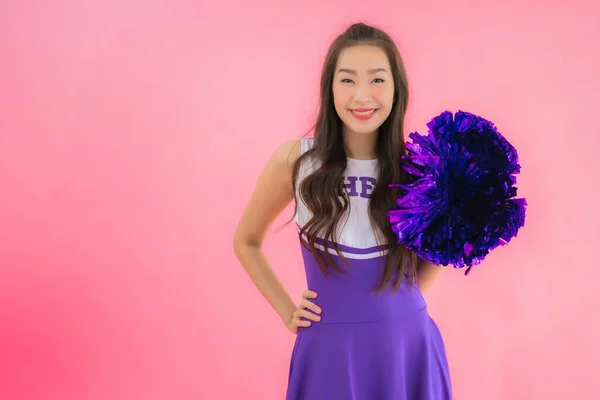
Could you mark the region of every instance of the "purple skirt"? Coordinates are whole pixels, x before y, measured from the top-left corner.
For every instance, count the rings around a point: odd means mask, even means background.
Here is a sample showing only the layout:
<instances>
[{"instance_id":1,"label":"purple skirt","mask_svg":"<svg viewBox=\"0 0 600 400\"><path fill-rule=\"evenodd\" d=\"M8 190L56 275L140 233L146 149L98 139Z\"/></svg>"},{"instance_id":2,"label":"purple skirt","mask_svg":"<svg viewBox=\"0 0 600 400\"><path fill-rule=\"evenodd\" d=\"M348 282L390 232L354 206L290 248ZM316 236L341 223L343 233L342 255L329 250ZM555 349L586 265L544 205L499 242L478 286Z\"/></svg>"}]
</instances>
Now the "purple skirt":
<instances>
[{"instance_id":1,"label":"purple skirt","mask_svg":"<svg viewBox=\"0 0 600 400\"><path fill-rule=\"evenodd\" d=\"M378 282L385 257L350 260L353 267L344 274L334 274L324 278L311 253L302 248L309 288L319 295L313 301L323 309L321 322L313 322L310 327L299 329L291 357L286 400L452 400L449 369L442 337L438 328L428 313L425 300L417 287L404 283L398 292L388 291L376 294L372 293Z\"/></svg>"}]
</instances>

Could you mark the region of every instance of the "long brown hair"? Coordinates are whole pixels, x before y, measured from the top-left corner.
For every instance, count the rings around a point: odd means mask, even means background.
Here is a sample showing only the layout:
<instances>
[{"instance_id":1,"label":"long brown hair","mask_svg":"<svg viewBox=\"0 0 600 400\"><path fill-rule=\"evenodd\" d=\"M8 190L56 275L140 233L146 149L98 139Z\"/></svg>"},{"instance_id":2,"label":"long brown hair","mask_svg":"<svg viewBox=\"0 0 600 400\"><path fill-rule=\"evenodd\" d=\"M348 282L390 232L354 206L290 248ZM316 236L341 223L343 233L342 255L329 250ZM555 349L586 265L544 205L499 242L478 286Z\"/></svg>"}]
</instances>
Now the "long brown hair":
<instances>
[{"instance_id":1,"label":"long brown hair","mask_svg":"<svg viewBox=\"0 0 600 400\"><path fill-rule=\"evenodd\" d=\"M292 175L292 187L296 188L301 163L309 158L318 160L320 165L316 170L301 181L298 193L311 212L312 217L300 230L299 235L303 244L311 249L322 272L326 275L332 270L339 272L344 272L333 260L328 251L321 252L315 246L317 235L321 233L323 239L333 242L338 255L348 264L336 245L334 234L341 219L349 209L349 197L343 186L343 175L347 166L347 158L344 147L342 132L342 122L335 110L332 89L333 78L338 57L342 50L351 46L362 44L377 46L386 52L392 71L395 89L393 105L390 115L380 127L376 146L379 168L378 177L369 202L370 223L377 229L379 245L383 234L389 248L386 262L377 291L383 291L392 280L397 290L405 276L414 282L416 275L416 256L399 244L389 222L387 211L394 206L398 192L388 184L407 182L407 176L400 167L401 155L405 152L403 127L408 101L408 86L405 68L397 47L389 35L377 28L356 22L334 40L328 51L321 74L319 112L312 130L314 134L314 146L299 157L294 165ZM298 195L294 192L296 202L294 216L298 211Z\"/></svg>"}]
</instances>

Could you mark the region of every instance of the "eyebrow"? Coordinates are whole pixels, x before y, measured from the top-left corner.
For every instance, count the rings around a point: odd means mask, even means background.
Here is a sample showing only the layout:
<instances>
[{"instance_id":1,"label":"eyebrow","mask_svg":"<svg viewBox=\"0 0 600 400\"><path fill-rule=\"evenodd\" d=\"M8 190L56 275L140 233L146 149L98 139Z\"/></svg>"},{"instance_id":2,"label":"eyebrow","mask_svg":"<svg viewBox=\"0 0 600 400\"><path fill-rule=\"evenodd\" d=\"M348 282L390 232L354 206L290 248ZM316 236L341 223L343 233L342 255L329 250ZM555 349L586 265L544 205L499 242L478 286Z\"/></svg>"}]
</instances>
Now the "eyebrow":
<instances>
[{"instance_id":1,"label":"eyebrow","mask_svg":"<svg viewBox=\"0 0 600 400\"><path fill-rule=\"evenodd\" d=\"M338 70L338 73L344 72L355 75L357 74L357 71L355 70L343 68L342 68ZM369 75L370 74L373 74L379 72L387 72L387 70L383 68L377 68L368 70Z\"/></svg>"}]
</instances>

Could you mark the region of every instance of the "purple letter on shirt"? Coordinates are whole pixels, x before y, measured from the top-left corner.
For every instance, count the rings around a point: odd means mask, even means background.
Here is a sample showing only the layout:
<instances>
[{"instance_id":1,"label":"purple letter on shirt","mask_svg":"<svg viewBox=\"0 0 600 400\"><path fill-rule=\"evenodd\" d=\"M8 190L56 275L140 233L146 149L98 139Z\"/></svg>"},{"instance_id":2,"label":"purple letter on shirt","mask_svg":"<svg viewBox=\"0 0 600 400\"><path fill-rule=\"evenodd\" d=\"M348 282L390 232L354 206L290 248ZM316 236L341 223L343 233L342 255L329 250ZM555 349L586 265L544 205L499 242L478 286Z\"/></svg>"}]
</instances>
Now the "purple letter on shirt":
<instances>
[{"instance_id":1,"label":"purple letter on shirt","mask_svg":"<svg viewBox=\"0 0 600 400\"><path fill-rule=\"evenodd\" d=\"M357 186L357 182L358 178L354 176L349 176L345 178L348 183L344 185L350 197L357 196L358 196Z\"/></svg>"},{"instance_id":2,"label":"purple letter on shirt","mask_svg":"<svg viewBox=\"0 0 600 400\"><path fill-rule=\"evenodd\" d=\"M374 187L376 183L376 179L371 177L360 177L361 185L361 192L360 196L364 198L370 198L371 196L372 190Z\"/></svg>"}]
</instances>

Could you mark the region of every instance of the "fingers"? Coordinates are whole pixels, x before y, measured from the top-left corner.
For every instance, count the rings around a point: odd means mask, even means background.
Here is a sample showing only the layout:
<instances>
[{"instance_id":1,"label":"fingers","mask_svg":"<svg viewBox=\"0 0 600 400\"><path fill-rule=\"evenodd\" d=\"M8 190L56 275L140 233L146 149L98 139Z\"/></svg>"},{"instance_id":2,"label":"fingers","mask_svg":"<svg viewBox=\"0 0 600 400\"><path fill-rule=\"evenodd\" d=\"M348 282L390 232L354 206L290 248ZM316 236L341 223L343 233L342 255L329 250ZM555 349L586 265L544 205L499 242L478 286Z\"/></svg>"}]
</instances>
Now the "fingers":
<instances>
[{"instance_id":1,"label":"fingers","mask_svg":"<svg viewBox=\"0 0 600 400\"><path fill-rule=\"evenodd\" d=\"M302 307L308 309L317 314L319 314L322 312L321 308L314 303L310 301L305 299L300 303L300 307Z\"/></svg>"},{"instance_id":2,"label":"fingers","mask_svg":"<svg viewBox=\"0 0 600 400\"><path fill-rule=\"evenodd\" d=\"M294 321L296 326L299 327L307 327L311 326L311 322L306 320L295 319Z\"/></svg>"},{"instance_id":3,"label":"fingers","mask_svg":"<svg viewBox=\"0 0 600 400\"><path fill-rule=\"evenodd\" d=\"M318 316L306 310L302 309L298 309L294 314L293 320L293 324L299 327L308 327L313 323L310 321L319 322L321 318Z\"/></svg>"},{"instance_id":4,"label":"fingers","mask_svg":"<svg viewBox=\"0 0 600 400\"><path fill-rule=\"evenodd\" d=\"M305 309L301 309L299 310L298 311L298 317L301 318L303 318L302 317L313 321L318 322L321 320L321 317Z\"/></svg>"},{"instance_id":5,"label":"fingers","mask_svg":"<svg viewBox=\"0 0 600 400\"><path fill-rule=\"evenodd\" d=\"M297 326L311 326L311 321L318 322L322 319L318 314L322 313L322 309L314 303L307 299L312 299L317 298L317 293L309 290L305 290L302 294L303 299L300 304L296 312L294 318L296 322Z\"/></svg>"}]
</instances>

